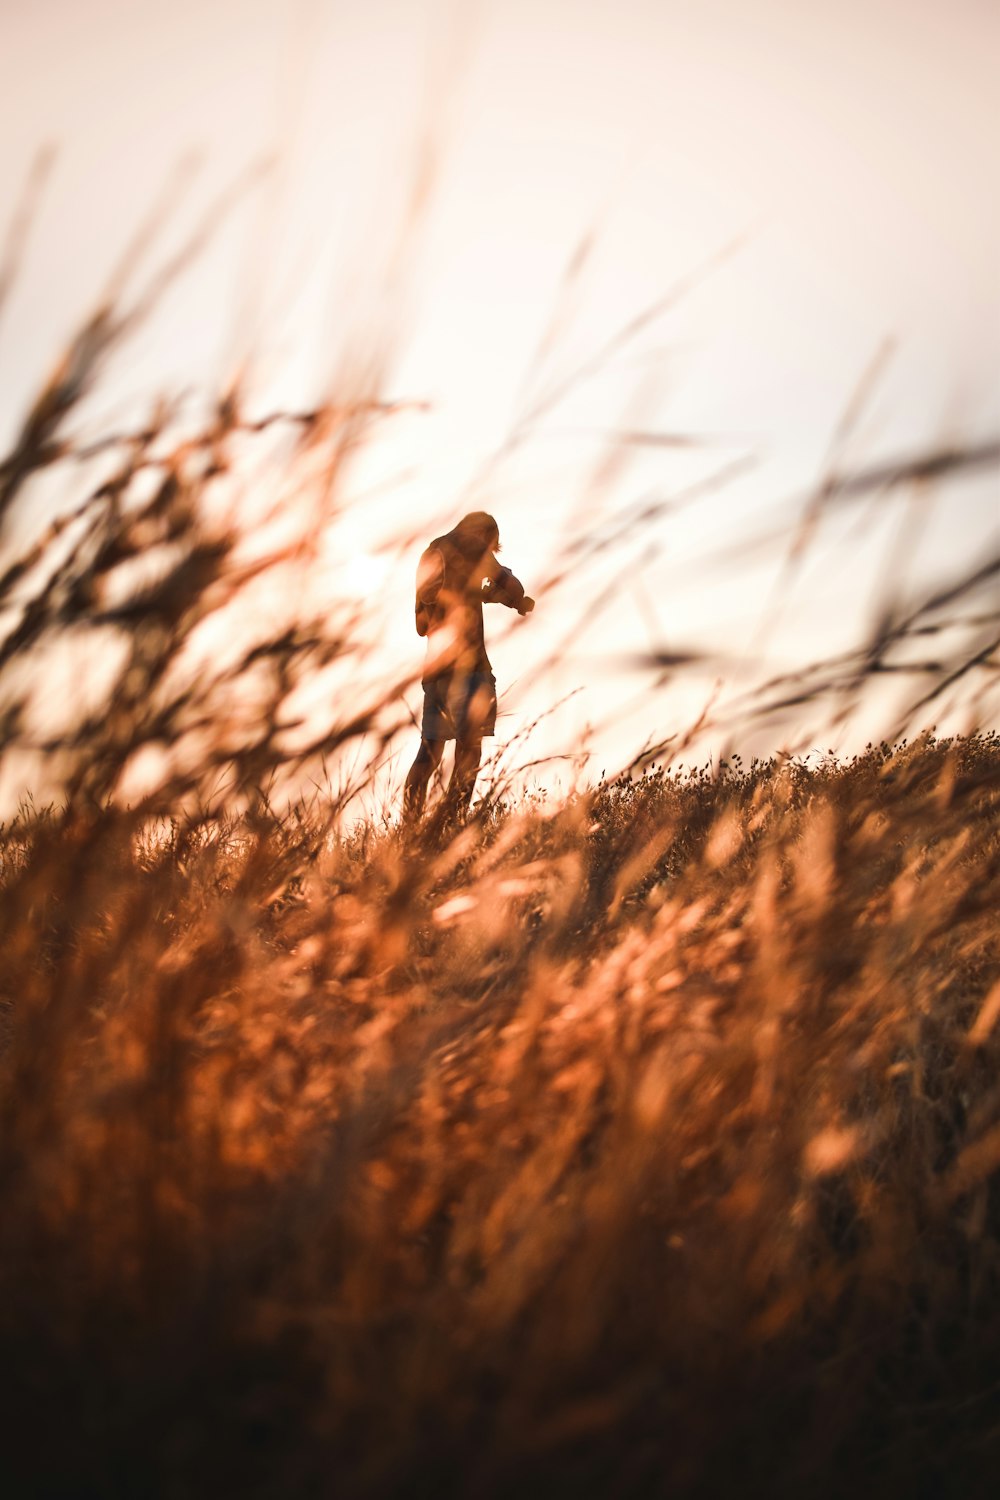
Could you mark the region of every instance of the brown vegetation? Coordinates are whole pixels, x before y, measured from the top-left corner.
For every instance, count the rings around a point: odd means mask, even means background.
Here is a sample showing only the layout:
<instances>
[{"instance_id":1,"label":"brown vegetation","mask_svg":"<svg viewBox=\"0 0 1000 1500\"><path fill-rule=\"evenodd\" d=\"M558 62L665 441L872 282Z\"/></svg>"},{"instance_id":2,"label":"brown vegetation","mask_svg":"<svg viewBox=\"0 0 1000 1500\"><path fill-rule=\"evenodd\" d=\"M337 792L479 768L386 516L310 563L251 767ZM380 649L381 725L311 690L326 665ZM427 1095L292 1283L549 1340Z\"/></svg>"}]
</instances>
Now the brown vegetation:
<instances>
[{"instance_id":1,"label":"brown vegetation","mask_svg":"<svg viewBox=\"0 0 1000 1500\"><path fill-rule=\"evenodd\" d=\"M347 606L257 631L224 623L265 574L306 575L351 447L382 408L373 378L351 402L249 419L235 387L199 426L162 404L140 428L95 438L71 429L108 355L183 262L181 255L120 313L110 304L87 323L29 411L0 474L0 726L7 768L46 789L0 829L0 1303L2 1468L16 1495L460 1495L987 1494L1000 1451L995 1415L1000 1354L1000 945L1000 743L989 733L875 746L848 763L777 758L689 773L653 764L558 801L491 788L469 826L404 837L390 819L348 825L344 796L295 797L319 763L368 736L362 782L400 726L399 694L370 687ZM922 704L996 676L995 558L915 602L887 601L871 641L832 663L760 686L759 717L829 696L841 707L876 673L913 672ZM793 569L823 507L996 460L995 443L827 482L788 553ZM280 432L277 498L249 534L233 523L246 447ZM346 684L328 723L294 718L296 689L329 668ZM43 700L55 660L98 672L80 706ZM271 547L267 527L295 500L302 534ZM53 474L68 478L69 504L25 502ZM656 652L646 665L670 672L694 658ZM610 545L607 536L580 537L577 558Z\"/></svg>"},{"instance_id":2,"label":"brown vegetation","mask_svg":"<svg viewBox=\"0 0 1000 1500\"><path fill-rule=\"evenodd\" d=\"M606 785L563 806L492 806L455 840L407 847L393 830L318 839L310 819L266 814L151 830L129 813L22 815L3 832L4 1067L0 1327L13 1390L4 1402L5 1451L22 1493L548 1494L558 1481L588 1494L767 1492L977 1491L995 1458L998 1260L1000 746L990 737L871 750L848 765L762 764L685 777L658 771Z\"/></svg>"}]
</instances>

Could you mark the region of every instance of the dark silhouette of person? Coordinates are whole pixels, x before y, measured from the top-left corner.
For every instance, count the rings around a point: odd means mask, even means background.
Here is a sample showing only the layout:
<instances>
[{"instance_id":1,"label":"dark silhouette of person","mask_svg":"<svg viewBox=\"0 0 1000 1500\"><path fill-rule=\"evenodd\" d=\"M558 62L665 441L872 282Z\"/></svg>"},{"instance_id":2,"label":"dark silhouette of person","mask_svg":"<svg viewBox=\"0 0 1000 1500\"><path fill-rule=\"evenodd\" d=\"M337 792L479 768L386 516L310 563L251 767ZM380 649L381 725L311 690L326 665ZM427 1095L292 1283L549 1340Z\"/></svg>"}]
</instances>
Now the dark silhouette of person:
<instances>
[{"instance_id":1,"label":"dark silhouette of person","mask_svg":"<svg viewBox=\"0 0 1000 1500\"><path fill-rule=\"evenodd\" d=\"M428 649L422 680L424 695L420 748L406 778L404 793L404 820L410 823L422 815L430 775L440 764L447 741L455 740L455 761L445 800L446 816L457 819L468 811L481 760L483 739L494 734L497 708L496 683L485 647L483 603L500 603L526 616L535 606L520 582L494 555L501 548L497 521L485 511L468 513L450 532L433 540L421 555L417 573L415 615L417 634L427 639Z\"/></svg>"}]
</instances>

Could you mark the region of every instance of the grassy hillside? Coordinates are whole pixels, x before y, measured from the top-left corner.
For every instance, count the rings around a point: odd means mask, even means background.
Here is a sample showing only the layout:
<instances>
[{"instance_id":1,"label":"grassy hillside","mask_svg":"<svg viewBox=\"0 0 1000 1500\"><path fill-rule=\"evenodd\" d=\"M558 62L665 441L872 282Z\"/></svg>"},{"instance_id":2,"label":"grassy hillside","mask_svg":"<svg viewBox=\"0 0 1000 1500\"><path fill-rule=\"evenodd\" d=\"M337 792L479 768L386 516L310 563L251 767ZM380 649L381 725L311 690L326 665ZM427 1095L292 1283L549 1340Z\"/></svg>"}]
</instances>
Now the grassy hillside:
<instances>
[{"instance_id":1,"label":"grassy hillside","mask_svg":"<svg viewBox=\"0 0 1000 1500\"><path fill-rule=\"evenodd\" d=\"M454 1495L987 1494L1000 1452L996 1415L1000 1361L1000 742L990 736L871 749L850 763L732 765L718 777L652 771L562 804L490 806L454 839L432 828L416 841L391 828L331 836L317 811L166 824L124 812L21 813L0 836L2 1060L0 1143L0 1338L9 1388L0 1408L4 1465L18 1495Z\"/></svg>"},{"instance_id":2,"label":"grassy hillside","mask_svg":"<svg viewBox=\"0 0 1000 1500\"><path fill-rule=\"evenodd\" d=\"M372 346L336 398L306 411L255 410L249 374L211 400L128 401L120 427L101 385L137 330L203 246L226 200L198 233L147 271L159 221L142 228L104 302L81 325L20 420L0 472L0 793L38 791L0 830L0 1471L4 1496L120 1497L677 1496L993 1495L1000 1450L1000 930L1000 743L994 735L873 747L849 764L779 760L691 773L653 769L558 802L492 791L471 824L405 836L387 820L346 831L345 808L410 726L411 677L373 674L370 621L319 566L347 509L353 455L400 406L381 397L391 349ZM684 729L658 697L651 722L715 743L780 743L789 713L862 723L870 683L908 685L901 725L995 722L997 555L915 588L888 569L867 638L828 660L745 683L732 710ZM995 440L826 475L797 520L764 537L789 587L831 513L866 525L888 500L996 466ZM568 547L534 588L558 612L582 559L605 563L604 596L627 585L629 555L683 503L711 505L725 468L683 495L599 514L628 433L610 440ZM716 648L668 642L638 659L653 693L680 669L725 674ZM277 812L299 788L339 776L340 794ZM419 556L429 518L415 515L397 554Z\"/></svg>"}]
</instances>

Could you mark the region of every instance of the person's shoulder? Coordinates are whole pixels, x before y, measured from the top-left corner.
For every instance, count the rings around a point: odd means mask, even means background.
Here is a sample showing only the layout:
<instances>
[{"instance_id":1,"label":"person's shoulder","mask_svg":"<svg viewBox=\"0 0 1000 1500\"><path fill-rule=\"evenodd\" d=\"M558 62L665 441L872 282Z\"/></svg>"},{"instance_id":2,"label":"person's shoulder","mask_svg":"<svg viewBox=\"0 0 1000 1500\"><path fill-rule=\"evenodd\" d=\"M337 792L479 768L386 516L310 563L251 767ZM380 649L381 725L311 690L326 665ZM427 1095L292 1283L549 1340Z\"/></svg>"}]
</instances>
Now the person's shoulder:
<instances>
[{"instance_id":1,"label":"person's shoulder","mask_svg":"<svg viewBox=\"0 0 1000 1500\"><path fill-rule=\"evenodd\" d=\"M450 534L446 533L435 537L427 543L423 550L421 556L426 556L429 554L436 553L442 556L449 548L452 540Z\"/></svg>"}]
</instances>

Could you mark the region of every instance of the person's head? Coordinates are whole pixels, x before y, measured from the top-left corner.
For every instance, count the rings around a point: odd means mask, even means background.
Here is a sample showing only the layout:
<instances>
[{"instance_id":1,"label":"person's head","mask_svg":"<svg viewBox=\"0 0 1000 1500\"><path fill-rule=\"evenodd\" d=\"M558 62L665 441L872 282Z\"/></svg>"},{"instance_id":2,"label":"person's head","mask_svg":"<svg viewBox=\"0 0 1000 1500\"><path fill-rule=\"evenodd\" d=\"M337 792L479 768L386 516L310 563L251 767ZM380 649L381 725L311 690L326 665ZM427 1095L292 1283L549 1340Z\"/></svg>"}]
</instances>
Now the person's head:
<instances>
[{"instance_id":1,"label":"person's head","mask_svg":"<svg viewBox=\"0 0 1000 1500\"><path fill-rule=\"evenodd\" d=\"M470 551L477 550L481 553L500 550L499 530L495 518L485 511L475 511L465 515L454 529L454 534L459 540L464 549Z\"/></svg>"}]
</instances>

